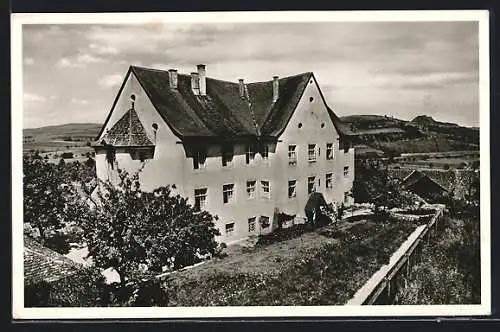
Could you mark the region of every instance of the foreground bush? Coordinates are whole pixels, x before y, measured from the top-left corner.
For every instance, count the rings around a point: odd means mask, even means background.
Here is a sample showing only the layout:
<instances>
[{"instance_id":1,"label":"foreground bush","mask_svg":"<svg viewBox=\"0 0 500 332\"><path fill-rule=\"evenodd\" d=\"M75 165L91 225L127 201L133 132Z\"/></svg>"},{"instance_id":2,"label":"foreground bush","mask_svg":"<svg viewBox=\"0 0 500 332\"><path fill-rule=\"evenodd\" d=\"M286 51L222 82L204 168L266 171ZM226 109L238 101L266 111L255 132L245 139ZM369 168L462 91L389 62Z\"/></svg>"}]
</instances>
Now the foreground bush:
<instances>
[{"instance_id":1,"label":"foreground bush","mask_svg":"<svg viewBox=\"0 0 500 332\"><path fill-rule=\"evenodd\" d=\"M45 282L40 282L32 284L26 284L24 290L24 303L25 307L85 307L100 306L104 305L105 290L106 286L103 278L98 271L91 269L84 269L75 274L51 283Z\"/></svg>"},{"instance_id":2,"label":"foreground bush","mask_svg":"<svg viewBox=\"0 0 500 332\"><path fill-rule=\"evenodd\" d=\"M409 276L405 278L406 287L400 290L397 296L397 304L475 304L480 303L480 251L479 220L478 216L474 217L470 216L461 219L455 218L445 218L445 229L438 236L433 238L430 244L423 248L421 262L413 267Z\"/></svg>"}]
</instances>

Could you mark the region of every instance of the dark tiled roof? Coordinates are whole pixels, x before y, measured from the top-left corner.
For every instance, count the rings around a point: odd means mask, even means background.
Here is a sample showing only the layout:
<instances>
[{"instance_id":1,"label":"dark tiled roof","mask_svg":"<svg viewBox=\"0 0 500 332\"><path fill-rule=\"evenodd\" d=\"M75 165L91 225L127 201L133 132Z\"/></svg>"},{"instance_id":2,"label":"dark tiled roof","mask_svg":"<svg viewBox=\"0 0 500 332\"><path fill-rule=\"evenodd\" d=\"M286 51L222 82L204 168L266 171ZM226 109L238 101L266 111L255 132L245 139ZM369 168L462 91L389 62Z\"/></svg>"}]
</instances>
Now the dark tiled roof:
<instances>
[{"instance_id":1,"label":"dark tiled roof","mask_svg":"<svg viewBox=\"0 0 500 332\"><path fill-rule=\"evenodd\" d=\"M416 185L417 183L421 182L426 184L427 185L434 185L438 187L442 190L444 191L448 191L445 187L438 183L438 182L427 175L417 170L412 171L407 177L402 180L401 185L405 188L409 189Z\"/></svg>"},{"instance_id":2,"label":"dark tiled roof","mask_svg":"<svg viewBox=\"0 0 500 332\"><path fill-rule=\"evenodd\" d=\"M308 81L312 78L312 73L306 73L279 79L279 97L276 103L272 103L272 81L251 83L247 84L249 100L240 97L238 83L206 78L207 96L197 96L192 93L191 86L191 79L189 75L178 74L178 89L174 90L170 88L168 71L131 66L130 71L134 73L158 112L175 133L181 137L212 137L227 138L247 136L268 136L275 137L283 131L291 117ZM329 112L338 130L342 130L339 118L329 108Z\"/></svg>"},{"instance_id":3,"label":"dark tiled roof","mask_svg":"<svg viewBox=\"0 0 500 332\"><path fill-rule=\"evenodd\" d=\"M131 109L123 115L121 119L117 121L115 125L106 133L101 141L114 146L152 146L153 144L149 139L142 124L139 119L135 110Z\"/></svg>"},{"instance_id":4,"label":"dark tiled roof","mask_svg":"<svg viewBox=\"0 0 500 332\"><path fill-rule=\"evenodd\" d=\"M28 236L24 236L24 275L25 283L31 284L43 281L48 282L52 282L74 274L84 267L74 262L68 258L48 248L43 246Z\"/></svg>"}]
</instances>

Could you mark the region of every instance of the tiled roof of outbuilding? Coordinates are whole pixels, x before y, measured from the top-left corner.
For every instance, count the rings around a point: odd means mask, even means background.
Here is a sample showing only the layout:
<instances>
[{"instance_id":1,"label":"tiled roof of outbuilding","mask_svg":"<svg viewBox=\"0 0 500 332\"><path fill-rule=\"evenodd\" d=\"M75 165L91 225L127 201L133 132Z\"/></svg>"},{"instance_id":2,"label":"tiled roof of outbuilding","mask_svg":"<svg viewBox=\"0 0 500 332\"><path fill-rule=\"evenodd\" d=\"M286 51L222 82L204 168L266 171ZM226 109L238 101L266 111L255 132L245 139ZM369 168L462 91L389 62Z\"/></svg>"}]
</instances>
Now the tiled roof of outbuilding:
<instances>
[{"instance_id":1,"label":"tiled roof of outbuilding","mask_svg":"<svg viewBox=\"0 0 500 332\"><path fill-rule=\"evenodd\" d=\"M169 75L168 71L131 66L130 70L136 77L156 109L161 116L178 137L209 137L228 138L250 136L265 136L276 137L284 130L294 111L308 82L314 76L310 72L279 79L279 97L275 104L272 100L273 90L273 81L246 83L249 99L239 97L239 84L206 77L206 96L195 96L191 89L191 76L178 73L178 85L176 90L170 88ZM340 134L343 134L339 118L329 108L329 113Z\"/></svg>"},{"instance_id":2,"label":"tiled roof of outbuilding","mask_svg":"<svg viewBox=\"0 0 500 332\"><path fill-rule=\"evenodd\" d=\"M74 274L84 267L74 262L68 258L48 248L43 246L28 236L24 236L24 275L25 283L31 284L43 281L48 282L52 282Z\"/></svg>"}]
</instances>

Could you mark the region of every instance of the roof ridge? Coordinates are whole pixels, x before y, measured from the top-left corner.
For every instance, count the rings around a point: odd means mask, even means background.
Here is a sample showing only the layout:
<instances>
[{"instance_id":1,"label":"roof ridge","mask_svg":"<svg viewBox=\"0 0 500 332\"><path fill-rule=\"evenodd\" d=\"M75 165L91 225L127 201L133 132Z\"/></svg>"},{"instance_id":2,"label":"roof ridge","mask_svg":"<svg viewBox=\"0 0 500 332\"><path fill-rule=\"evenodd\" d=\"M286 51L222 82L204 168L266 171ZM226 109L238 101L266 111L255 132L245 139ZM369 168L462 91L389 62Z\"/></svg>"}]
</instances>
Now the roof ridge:
<instances>
[{"instance_id":1,"label":"roof ridge","mask_svg":"<svg viewBox=\"0 0 500 332\"><path fill-rule=\"evenodd\" d=\"M135 68L145 70L161 72L168 72L169 70L140 66L134 65L130 65L131 68ZM237 82L208 76L206 78L207 80L211 80L228 83L234 84L238 84ZM286 76L281 77L278 79L285 79L292 78L309 74L313 74L313 72L307 71L309 72L305 72L297 74ZM247 83L245 84L256 84L270 82L273 80L271 79L269 80L259 81L255 81ZM190 74L184 73L178 73L178 76L183 76L190 77Z\"/></svg>"}]
</instances>

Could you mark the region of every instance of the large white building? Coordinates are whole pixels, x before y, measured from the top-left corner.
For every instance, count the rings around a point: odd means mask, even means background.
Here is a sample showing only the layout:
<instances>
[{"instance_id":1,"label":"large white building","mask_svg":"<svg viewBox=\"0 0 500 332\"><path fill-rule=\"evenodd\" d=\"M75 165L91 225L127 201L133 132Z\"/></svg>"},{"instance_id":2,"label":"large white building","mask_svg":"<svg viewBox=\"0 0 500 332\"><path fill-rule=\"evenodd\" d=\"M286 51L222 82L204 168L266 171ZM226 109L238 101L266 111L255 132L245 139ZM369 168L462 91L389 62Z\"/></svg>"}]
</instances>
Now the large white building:
<instances>
[{"instance_id":1,"label":"large white building","mask_svg":"<svg viewBox=\"0 0 500 332\"><path fill-rule=\"evenodd\" d=\"M189 198L191 203L218 216L217 225L221 233L220 240L227 242L270 231L280 212L302 220L305 216L304 208L312 192L321 192L327 202L341 202L352 203L349 193L354 179L354 151L345 138L343 125L326 103L315 77L311 72L283 78L274 77L270 81L252 83L224 81L206 77L205 65L197 65L197 71L187 76L174 70L165 71L131 66L128 71L95 145L97 176L102 180L116 181L118 167L132 173L140 169L141 187L147 191L163 185L171 185L178 194Z\"/></svg>"}]
</instances>

